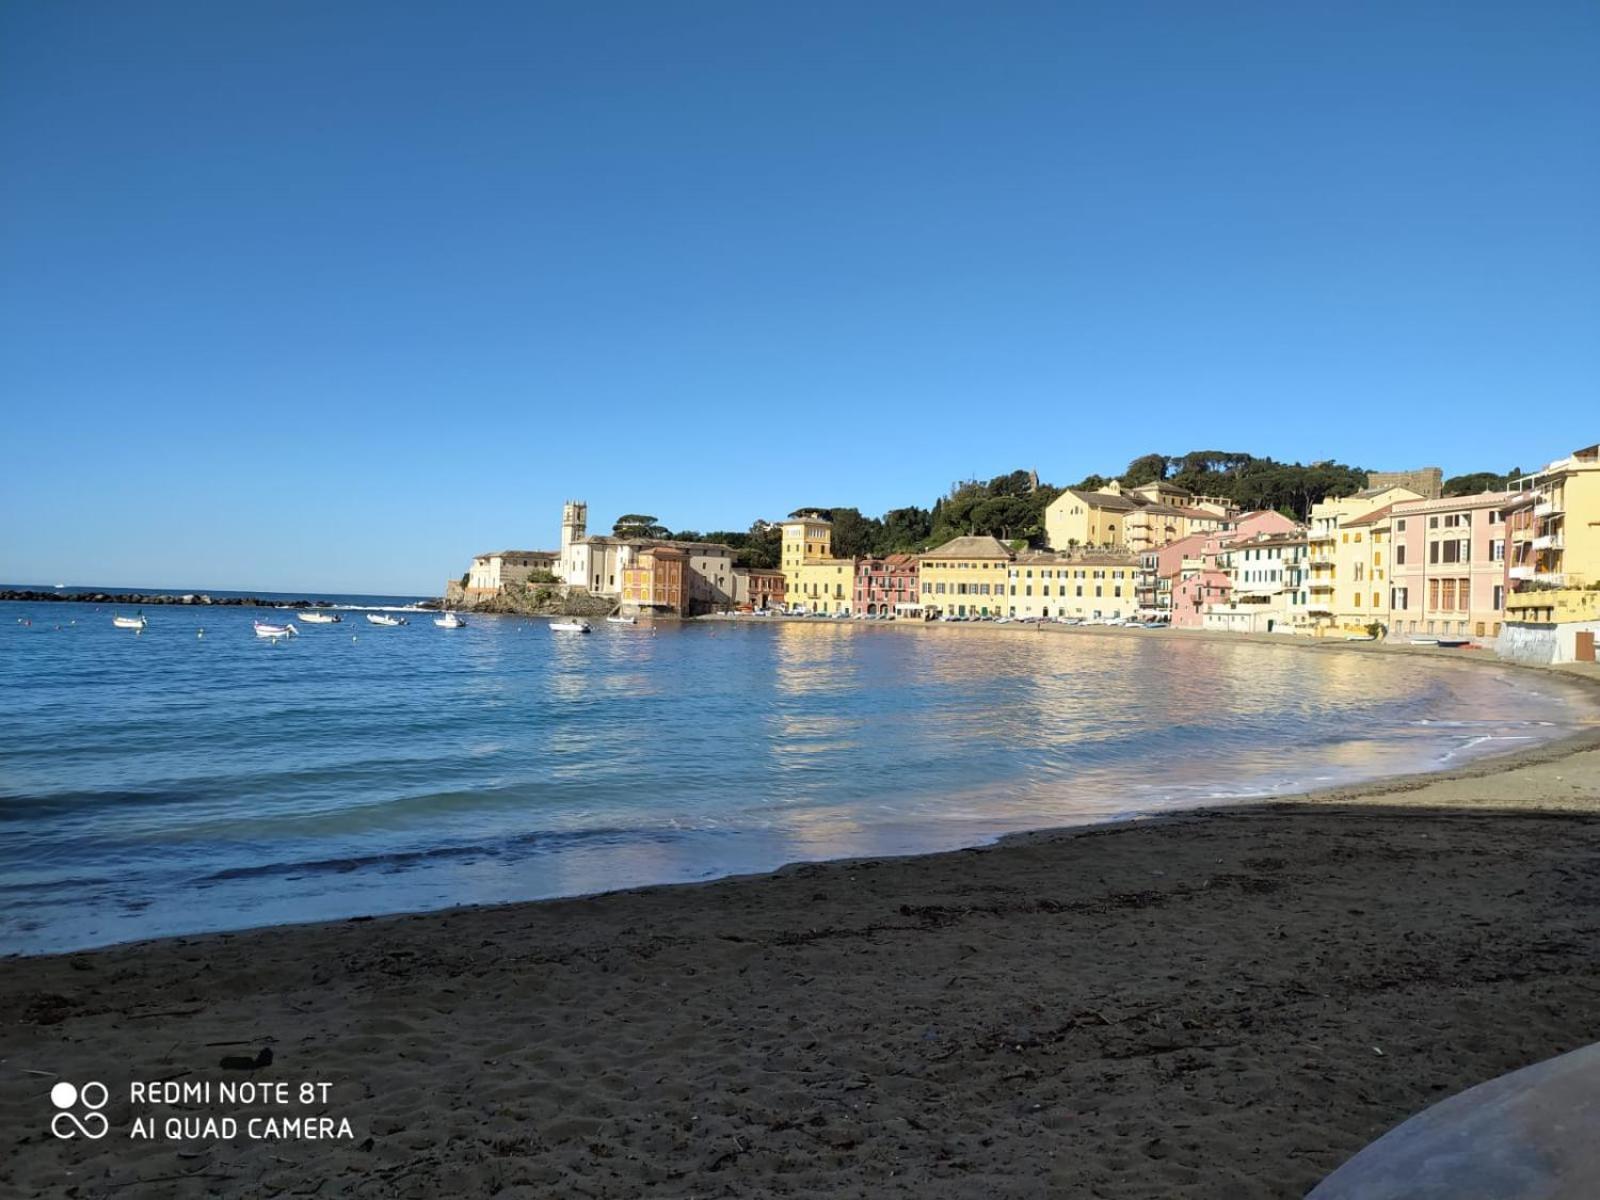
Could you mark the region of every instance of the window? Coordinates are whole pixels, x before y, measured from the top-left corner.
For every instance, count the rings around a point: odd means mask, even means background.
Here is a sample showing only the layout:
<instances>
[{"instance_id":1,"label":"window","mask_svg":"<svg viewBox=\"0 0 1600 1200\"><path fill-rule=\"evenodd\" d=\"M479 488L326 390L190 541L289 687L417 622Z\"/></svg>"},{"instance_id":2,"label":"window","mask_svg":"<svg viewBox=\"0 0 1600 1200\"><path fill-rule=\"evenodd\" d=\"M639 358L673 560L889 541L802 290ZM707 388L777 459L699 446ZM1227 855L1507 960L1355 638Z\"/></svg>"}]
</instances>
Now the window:
<instances>
[{"instance_id":1,"label":"window","mask_svg":"<svg viewBox=\"0 0 1600 1200\"><path fill-rule=\"evenodd\" d=\"M1503 610L1504 606L1504 590L1503 585L1496 584L1493 588L1493 608L1497 611Z\"/></svg>"},{"instance_id":2,"label":"window","mask_svg":"<svg viewBox=\"0 0 1600 1200\"><path fill-rule=\"evenodd\" d=\"M1406 547L1403 545L1397 545L1395 551L1395 565L1405 565L1406 559Z\"/></svg>"}]
</instances>

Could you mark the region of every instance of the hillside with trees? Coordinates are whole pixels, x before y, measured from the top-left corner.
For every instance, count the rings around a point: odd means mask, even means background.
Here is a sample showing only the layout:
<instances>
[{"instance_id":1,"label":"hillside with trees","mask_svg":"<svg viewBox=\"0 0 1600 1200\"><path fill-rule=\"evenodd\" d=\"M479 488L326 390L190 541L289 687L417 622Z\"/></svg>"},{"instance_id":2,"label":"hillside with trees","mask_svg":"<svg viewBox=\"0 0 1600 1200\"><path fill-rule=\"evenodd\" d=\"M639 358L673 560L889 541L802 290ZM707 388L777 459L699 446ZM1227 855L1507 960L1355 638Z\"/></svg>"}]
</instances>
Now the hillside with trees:
<instances>
[{"instance_id":1,"label":"hillside with trees","mask_svg":"<svg viewBox=\"0 0 1600 1200\"><path fill-rule=\"evenodd\" d=\"M914 505L892 509L880 517L866 516L856 507L819 505L795 509L789 517L814 512L832 521L833 552L841 558L922 551L962 535L988 535L1019 547L1045 544L1044 511L1066 489L1039 481L1035 472L1019 469L990 479L957 481L927 508ZM1080 490L1099 490L1116 478L1125 489L1164 480L1196 495L1224 498L1246 510L1271 509L1305 522L1312 506L1326 498L1350 495L1366 487L1367 469L1329 461L1308 464L1286 463L1241 452L1198 450L1175 456L1152 452L1134 459L1119 476L1090 475L1070 486ZM775 523L758 519L748 531L682 532L670 535L681 539L723 542L737 549L739 566L777 568L781 553L781 528ZM1444 483L1444 495L1465 495L1504 487L1508 476L1481 472L1452 477ZM619 528L661 530L653 517L633 515L618 521Z\"/></svg>"}]
</instances>

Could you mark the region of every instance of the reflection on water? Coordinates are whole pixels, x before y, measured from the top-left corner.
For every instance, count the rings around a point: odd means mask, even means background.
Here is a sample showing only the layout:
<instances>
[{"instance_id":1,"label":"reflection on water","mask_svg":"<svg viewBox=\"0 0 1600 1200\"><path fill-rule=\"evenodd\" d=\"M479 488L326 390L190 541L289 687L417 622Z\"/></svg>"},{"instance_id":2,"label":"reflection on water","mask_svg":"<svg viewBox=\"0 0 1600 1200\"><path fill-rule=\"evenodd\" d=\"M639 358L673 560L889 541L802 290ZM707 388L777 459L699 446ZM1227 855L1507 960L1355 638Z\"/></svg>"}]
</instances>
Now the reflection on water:
<instances>
[{"instance_id":1,"label":"reflection on water","mask_svg":"<svg viewBox=\"0 0 1600 1200\"><path fill-rule=\"evenodd\" d=\"M130 637L88 606L58 605L49 624L0 619L0 950L37 951L181 931L553 895L770 868L795 859L950 848L1016 830L1418 770L1562 733L1586 718L1563 681L1440 662L1220 642L973 628L868 628L830 623L711 622L687 627L598 625L590 637L552 634L541 620L478 617L467 629L314 627L277 647L251 636L251 610L158 610L144 636Z\"/></svg>"}]
</instances>

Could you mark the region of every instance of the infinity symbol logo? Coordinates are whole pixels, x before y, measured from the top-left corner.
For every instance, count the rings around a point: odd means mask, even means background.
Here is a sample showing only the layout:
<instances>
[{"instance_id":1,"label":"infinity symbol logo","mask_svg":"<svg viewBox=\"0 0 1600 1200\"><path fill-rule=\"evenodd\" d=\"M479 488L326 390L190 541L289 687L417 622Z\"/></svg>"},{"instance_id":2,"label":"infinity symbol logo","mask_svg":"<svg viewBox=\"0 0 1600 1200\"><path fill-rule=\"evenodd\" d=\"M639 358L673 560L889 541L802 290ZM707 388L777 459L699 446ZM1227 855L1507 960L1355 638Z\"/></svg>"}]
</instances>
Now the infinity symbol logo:
<instances>
[{"instance_id":1,"label":"infinity symbol logo","mask_svg":"<svg viewBox=\"0 0 1600 1200\"><path fill-rule=\"evenodd\" d=\"M52 1102L59 1111L54 1114L51 1123L52 1132L57 1138L68 1139L79 1135L91 1139L103 1138L108 1131L109 1121L99 1110L108 1103L109 1093L104 1084L92 1081L79 1088L67 1081L60 1081L53 1086L50 1094ZM87 1111L81 1118L71 1110L81 1101Z\"/></svg>"}]
</instances>

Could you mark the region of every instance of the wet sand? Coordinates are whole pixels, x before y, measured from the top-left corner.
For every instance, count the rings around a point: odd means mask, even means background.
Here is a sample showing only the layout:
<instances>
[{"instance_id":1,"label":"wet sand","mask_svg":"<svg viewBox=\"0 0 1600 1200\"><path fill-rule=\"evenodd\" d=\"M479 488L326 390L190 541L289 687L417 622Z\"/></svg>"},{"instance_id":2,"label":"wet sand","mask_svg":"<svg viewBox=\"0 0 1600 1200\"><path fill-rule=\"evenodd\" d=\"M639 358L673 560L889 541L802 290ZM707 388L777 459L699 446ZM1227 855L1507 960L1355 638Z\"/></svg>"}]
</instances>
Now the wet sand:
<instances>
[{"instance_id":1,"label":"wet sand","mask_svg":"<svg viewBox=\"0 0 1600 1200\"><path fill-rule=\"evenodd\" d=\"M1475 1082L1600 1038L1600 739L1587 736L1455 773L1261 805L1016 838L997 846L922 857L792 867L777 874L568 900L160 941L59 957L3 960L0 983L0 1193L21 1196L853 1196L1296 1197L1369 1140L1413 1111ZM351 1122L349 1140L130 1140L131 1118L320 1115ZM245 1079L331 1084L327 1100L309 1106L129 1105L129 1081L211 1082ZM59 1079L108 1083L108 1137L52 1137L50 1089ZM273 1063L253 1072L219 1066L267 1047Z\"/></svg>"}]
</instances>

